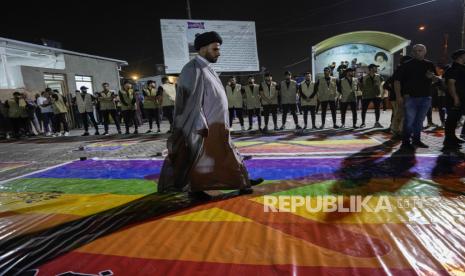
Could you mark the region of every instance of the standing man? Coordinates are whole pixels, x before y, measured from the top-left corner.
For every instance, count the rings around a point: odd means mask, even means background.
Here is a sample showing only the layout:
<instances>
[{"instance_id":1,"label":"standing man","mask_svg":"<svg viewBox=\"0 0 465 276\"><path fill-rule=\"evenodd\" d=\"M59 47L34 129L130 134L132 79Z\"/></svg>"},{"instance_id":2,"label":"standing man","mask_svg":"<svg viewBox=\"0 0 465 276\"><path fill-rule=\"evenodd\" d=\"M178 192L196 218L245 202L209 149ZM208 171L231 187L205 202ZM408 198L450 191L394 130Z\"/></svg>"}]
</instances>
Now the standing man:
<instances>
[{"instance_id":1,"label":"standing man","mask_svg":"<svg viewBox=\"0 0 465 276\"><path fill-rule=\"evenodd\" d=\"M452 54L453 64L446 70L445 75L446 83L448 88L447 103L447 117L445 125L445 133L444 146L450 148L459 148L461 144L465 142L464 140L457 138L455 132L461 116L465 114L465 49L459 49Z\"/></svg>"},{"instance_id":2,"label":"standing man","mask_svg":"<svg viewBox=\"0 0 465 276\"><path fill-rule=\"evenodd\" d=\"M86 92L89 90L86 86L81 86L80 89L81 92L76 94L75 99L77 106L79 112L83 122L85 133L81 136L90 136L88 131L89 127L89 120L94 125L95 131L95 135L99 135L98 125L94 117L94 105L97 99L92 95Z\"/></svg>"},{"instance_id":3,"label":"standing man","mask_svg":"<svg viewBox=\"0 0 465 276\"><path fill-rule=\"evenodd\" d=\"M317 80L315 84L315 89L314 93L316 93L320 102L321 106L321 116L322 124L320 129L324 129L326 120L326 113L328 105L329 105L331 111L333 126L336 129L340 127L336 124L336 108L337 86L337 79L331 76L331 70L327 66L324 70L324 77Z\"/></svg>"},{"instance_id":4,"label":"standing man","mask_svg":"<svg viewBox=\"0 0 465 276\"><path fill-rule=\"evenodd\" d=\"M37 105L39 106L41 113L43 123L44 127L44 131L46 136L51 136L52 131L53 132L52 128L53 110L51 96L49 93L44 91L40 94L42 95L37 99Z\"/></svg>"},{"instance_id":5,"label":"standing man","mask_svg":"<svg viewBox=\"0 0 465 276\"><path fill-rule=\"evenodd\" d=\"M350 107L352 114L353 129L357 128L356 124L357 122L356 96L357 86L357 79L353 77L354 71L351 67L345 70L344 77L340 81L338 87L338 91L341 95L341 105L340 110L341 108L341 128L345 128L345 124L346 114L347 108Z\"/></svg>"},{"instance_id":6,"label":"standing man","mask_svg":"<svg viewBox=\"0 0 465 276\"><path fill-rule=\"evenodd\" d=\"M282 125L280 129L283 130L286 128L287 115L289 112L292 114L294 121L296 130L301 129L298 122L298 117L296 113L297 109L296 101L297 91L297 84L295 80L292 80L292 76L291 72L287 71L285 73L285 80L281 82L280 87L281 98L283 111L282 116Z\"/></svg>"},{"instance_id":7,"label":"standing man","mask_svg":"<svg viewBox=\"0 0 465 276\"><path fill-rule=\"evenodd\" d=\"M132 88L132 84L130 81L126 80L123 85L123 87L118 94L121 105L121 112L124 119L126 131L125 133L126 135L130 134L129 130L132 123L135 129L133 134L138 134L138 125L135 118L135 105L136 101L133 89Z\"/></svg>"},{"instance_id":8,"label":"standing man","mask_svg":"<svg viewBox=\"0 0 465 276\"><path fill-rule=\"evenodd\" d=\"M236 79L233 75L229 80L228 84L226 86L226 94L228 103L229 115L230 128L232 129L233 120L235 115L238 117L241 127L242 132L246 129L244 128L243 109L243 97L242 92L241 85L236 83Z\"/></svg>"},{"instance_id":9,"label":"standing man","mask_svg":"<svg viewBox=\"0 0 465 276\"><path fill-rule=\"evenodd\" d=\"M261 107L260 90L260 86L256 84L253 76L248 76L248 85L243 86L242 91L245 96L245 100L248 113L249 127L248 129L249 131L253 129L253 116L257 117L258 124L258 128L261 132Z\"/></svg>"},{"instance_id":10,"label":"standing man","mask_svg":"<svg viewBox=\"0 0 465 276\"><path fill-rule=\"evenodd\" d=\"M316 113L317 97L315 92L314 94L314 84L312 81L312 76L310 72L305 72L305 81L300 84L299 88L299 92L301 100L301 105L303 110L304 128L305 129L307 128L308 118L308 112L310 111L312 123L312 129L316 129Z\"/></svg>"},{"instance_id":11,"label":"standing man","mask_svg":"<svg viewBox=\"0 0 465 276\"><path fill-rule=\"evenodd\" d=\"M337 68L338 76L339 79L342 79L344 77L344 73L347 68L346 63L343 61L342 60L340 64Z\"/></svg>"},{"instance_id":12,"label":"standing man","mask_svg":"<svg viewBox=\"0 0 465 276\"><path fill-rule=\"evenodd\" d=\"M153 125L153 118L157 126L157 132L159 133L161 132L160 127L160 109L159 98L157 95L156 82L150 79L147 83L147 87L143 89L144 101L143 105L145 114L148 119L149 125L149 130L145 133L151 133Z\"/></svg>"},{"instance_id":13,"label":"standing man","mask_svg":"<svg viewBox=\"0 0 465 276\"><path fill-rule=\"evenodd\" d=\"M170 83L168 77L163 77L162 80L162 85L160 86L158 90L159 96L161 96L161 100L163 115L165 117L168 119L170 126L170 130L167 132L170 133L173 131L174 115L174 110L176 94L176 87L174 84Z\"/></svg>"},{"instance_id":14,"label":"standing man","mask_svg":"<svg viewBox=\"0 0 465 276\"><path fill-rule=\"evenodd\" d=\"M251 185L258 183L262 181L253 182L249 180L248 173L241 157L232 143L229 133L228 102L224 88L216 72L212 69L210 64L216 62L220 54L221 37L215 32L207 32L197 36L195 40L195 48L200 54L186 64L182 70L179 79L176 96L175 120L173 133L168 140L168 155L164 163L158 184L158 192L175 191L189 191L190 196L200 199L207 199L211 197L203 191L210 190L240 189L241 193L252 193Z\"/></svg>"},{"instance_id":15,"label":"standing man","mask_svg":"<svg viewBox=\"0 0 465 276\"><path fill-rule=\"evenodd\" d=\"M11 123L13 131L13 136L18 139L21 137L21 130L26 131L26 125L28 114L27 116L26 106L27 104L23 96L20 92L16 91L13 93L13 97L5 102L5 106L8 110L8 117Z\"/></svg>"},{"instance_id":16,"label":"standing man","mask_svg":"<svg viewBox=\"0 0 465 276\"><path fill-rule=\"evenodd\" d=\"M61 136L61 126L63 126L64 133L64 137L69 135L69 127L66 116L68 111L68 110L65 99L58 91L54 90L53 94L51 91L53 91L49 88L47 88L46 91L48 93L52 93L51 95L52 106L54 114L54 127L55 135L53 136Z\"/></svg>"},{"instance_id":17,"label":"standing man","mask_svg":"<svg viewBox=\"0 0 465 276\"><path fill-rule=\"evenodd\" d=\"M404 120L402 148L411 150L415 147L422 148L428 148L428 146L421 141L421 133L426 115L431 105L432 87L432 83L438 78L434 75L435 67L431 61L424 59L427 52L426 46L420 44L413 45L413 58L400 66L399 70L395 76L394 88L396 93L396 98L400 105L404 107Z\"/></svg>"},{"instance_id":18,"label":"standing man","mask_svg":"<svg viewBox=\"0 0 465 276\"><path fill-rule=\"evenodd\" d=\"M115 92L109 90L109 83L102 83L103 91L97 94L101 112L103 118L104 128L105 131L103 135L108 135L110 119L110 114L117 128L118 134L121 134L121 129L118 116L117 115L115 103L115 98L117 97Z\"/></svg>"},{"instance_id":19,"label":"standing man","mask_svg":"<svg viewBox=\"0 0 465 276\"><path fill-rule=\"evenodd\" d=\"M272 116L274 127L275 132L278 130L277 123L277 119L278 97L278 91L276 82L273 82L271 73L267 73L265 76L265 81L261 84L259 89L263 107L264 118L265 124L264 131L268 131L268 125L270 112Z\"/></svg>"},{"instance_id":20,"label":"standing man","mask_svg":"<svg viewBox=\"0 0 465 276\"><path fill-rule=\"evenodd\" d=\"M375 111L375 123L374 128L384 128L379 122L380 116L380 107L382 99L382 84L383 80L381 76L377 74L377 70L378 66L374 64L371 64L368 66L369 72L366 76L363 76L360 82L360 87L362 91L362 125L359 127L363 128L366 127L365 121L368 108L371 102L373 103Z\"/></svg>"}]
</instances>

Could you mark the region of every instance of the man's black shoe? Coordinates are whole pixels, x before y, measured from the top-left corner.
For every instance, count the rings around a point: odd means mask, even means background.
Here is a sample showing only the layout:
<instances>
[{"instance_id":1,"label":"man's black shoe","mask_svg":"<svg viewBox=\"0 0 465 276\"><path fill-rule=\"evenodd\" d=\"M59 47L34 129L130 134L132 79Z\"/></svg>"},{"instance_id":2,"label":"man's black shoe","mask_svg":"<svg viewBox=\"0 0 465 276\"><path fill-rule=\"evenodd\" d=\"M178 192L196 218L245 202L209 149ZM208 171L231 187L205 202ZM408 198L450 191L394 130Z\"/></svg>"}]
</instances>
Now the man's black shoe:
<instances>
[{"instance_id":1,"label":"man's black shoe","mask_svg":"<svg viewBox=\"0 0 465 276\"><path fill-rule=\"evenodd\" d=\"M194 200L204 201L208 201L212 199L212 197L208 194L205 192L201 191L198 191L194 192L188 192L189 199L190 198Z\"/></svg>"},{"instance_id":2,"label":"man's black shoe","mask_svg":"<svg viewBox=\"0 0 465 276\"><path fill-rule=\"evenodd\" d=\"M253 189L251 188L247 188L243 189L240 189L239 192L240 195L252 194L253 193Z\"/></svg>"},{"instance_id":3,"label":"man's black shoe","mask_svg":"<svg viewBox=\"0 0 465 276\"><path fill-rule=\"evenodd\" d=\"M259 178L255 179L250 179L250 182L251 186L255 186L262 183L264 180L263 178Z\"/></svg>"}]
</instances>

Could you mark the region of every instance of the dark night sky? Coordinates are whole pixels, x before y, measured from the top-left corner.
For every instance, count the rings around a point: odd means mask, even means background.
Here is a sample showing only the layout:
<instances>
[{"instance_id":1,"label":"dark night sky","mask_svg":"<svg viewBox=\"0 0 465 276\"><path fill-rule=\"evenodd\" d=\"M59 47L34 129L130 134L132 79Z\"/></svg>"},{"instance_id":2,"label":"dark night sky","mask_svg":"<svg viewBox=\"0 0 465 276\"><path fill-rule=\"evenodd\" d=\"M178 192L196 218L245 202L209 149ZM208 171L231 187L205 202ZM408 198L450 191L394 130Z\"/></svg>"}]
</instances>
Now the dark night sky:
<instances>
[{"instance_id":1,"label":"dark night sky","mask_svg":"<svg viewBox=\"0 0 465 276\"><path fill-rule=\"evenodd\" d=\"M248 20L256 22L258 50L260 65L268 68L279 80L284 70L284 66L301 60L309 55L311 46L326 38L341 33L359 30L376 30L390 32L406 37L414 43L423 43L429 47L429 58L436 62L441 57L443 33L449 33L449 51L459 48L462 17L462 0L439 0L429 4L388 15L362 20L356 22L325 27L320 26L362 17L419 3L426 0L368 0L300 1L288 0L279 5L272 1L237 0L233 1L191 0L193 19L218 20ZM61 42L64 49L127 60L130 66L124 68L123 75L137 74L145 77L154 73L155 64L163 62L163 58L159 18L180 19L186 18L185 0L172 0L168 1L132 2L123 4L113 1L97 9L91 2L77 1L46 2L36 1L24 4L20 1L2 12L0 19L0 36L30 42L39 43L42 37ZM288 69L296 73L300 73L311 69L308 61ZM418 25L426 25L426 31L422 32L418 31ZM295 31L302 28L307 29L303 31Z\"/></svg>"}]
</instances>

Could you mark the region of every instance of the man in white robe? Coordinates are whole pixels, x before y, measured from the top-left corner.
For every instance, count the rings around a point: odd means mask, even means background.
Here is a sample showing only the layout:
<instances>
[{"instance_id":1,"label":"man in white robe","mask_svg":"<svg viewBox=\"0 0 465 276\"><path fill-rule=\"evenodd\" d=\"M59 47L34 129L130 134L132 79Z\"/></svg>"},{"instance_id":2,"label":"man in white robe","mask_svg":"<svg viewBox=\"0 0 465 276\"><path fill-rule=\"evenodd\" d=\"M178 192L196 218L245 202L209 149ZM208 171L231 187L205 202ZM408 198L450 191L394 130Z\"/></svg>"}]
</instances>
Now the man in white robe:
<instances>
[{"instance_id":1,"label":"man in white robe","mask_svg":"<svg viewBox=\"0 0 465 276\"><path fill-rule=\"evenodd\" d=\"M215 32L207 32L196 37L195 46L199 55L185 65L178 80L175 104L174 125L173 133L168 140L168 155L164 163L158 184L158 192L181 191L188 191L190 195L196 198L208 199L210 197L203 191L212 190L238 189L242 194L253 193L251 186L259 183L264 180L250 180L242 158L232 143L229 132L229 118L227 97L223 86L216 72L212 69L211 64L216 62L220 54L221 37Z\"/></svg>"}]
</instances>

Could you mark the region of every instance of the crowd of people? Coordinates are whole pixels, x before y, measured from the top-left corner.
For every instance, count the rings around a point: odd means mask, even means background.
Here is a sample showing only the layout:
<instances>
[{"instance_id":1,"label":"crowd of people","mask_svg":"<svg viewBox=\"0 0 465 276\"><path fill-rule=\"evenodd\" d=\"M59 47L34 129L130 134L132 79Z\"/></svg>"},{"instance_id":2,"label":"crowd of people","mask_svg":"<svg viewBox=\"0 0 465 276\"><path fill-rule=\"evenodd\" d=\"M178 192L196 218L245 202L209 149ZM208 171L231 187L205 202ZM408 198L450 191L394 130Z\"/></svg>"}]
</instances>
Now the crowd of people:
<instances>
[{"instance_id":1,"label":"crowd of people","mask_svg":"<svg viewBox=\"0 0 465 276\"><path fill-rule=\"evenodd\" d=\"M286 71L282 82L274 82L271 73L265 74L263 82L256 84L254 76L249 76L246 84L240 85L234 76L229 79L225 88L229 112L229 126L232 130L234 118L238 119L242 131L246 131L244 117L248 117L248 130L254 130L254 120L259 125L256 129L265 133L272 130L285 130L288 114L292 116L296 130L310 129L324 129L329 106L333 128L346 128L346 114L349 108L352 115L351 129L365 128L367 112L371 105L375 118L374 128L385 128L380 124L381 105L385 111L388 99L392 110L390 129L394 140L401 140L404 147L429 147L421 141L421 133L426 118L428 127L436 126L432 119L432 108L438 108L440 120L440 127L445 128L445 146L458 147L465 141L455 136L455 130L465 112L464 69L465 56L462 49L452 55L453 63L439 69L430 61L425 59L426 49L424 45L418 44L413 47L412 56L403 56L392 77L386 80L377 72L379 66L375 64L368 65L368 71L360 76L356 76L357 60L353 60L351 65L346 61L336 68L335 63L325 68L322 75L313 82L311 72L305 73L304 80L299 83L293 79L292 72ZM130 134L130 128L134 127L133 135L138 133L138 128L146 119L149 127L147 133L160 132L160 123L163 118L168 119L172 131L176 91L176 86L164 77L160 86L154 81L148 81L142 91L134 91L133 84L126 80L118 92L112 91L108 83L102 83L102 91L91 94L85 86L80 87L70 102L58 91L48 88L34 99L29 99L25 93L14 92L12 98L4 102L0 102L0 116L2 129L6 135L18 138L22 135L69 136L70 115L78 115L73 118L75 126L84 128L83 136L89 136L89 127L93 126L96 135L100 135L99 125L103 123L104 135L109 135L109 123L115 123L118 134L122 134L121 125L124 121L125 134ZM316 125L316 119L319 111L321 118L321 125ZM282 125L278 126L278 113L282 116ZM339 108L340 114L340 125L336 115ZM273 127L269 127L270 114L272 118ZM465 126L460 137L465 139ZM303 116L303 127L300 123L299 116ZM333 77L336 69L339 77ZM68 112L71 107L74 112ZM310 124L308 119L310 113Z\"/></svg>"},{"instance_id":2,"label":"crowd of people","mask_svg":"<svg viewBox=\"0 0 465 276\"><path fill-rule=\"evenodd\" d=\"M121 125L124 121L125 134L130 134L130 128L134 127L134 134L138 134L138 127L144 123L145 118L149 124L148 134L153 131L153 121L155 121L157 128L156 132L160 132L160 123L162 118L166 118L172 127L173 122L174 102L176 90L175 85L169 82L167 77L163 77L161 85L157 86L156 81L149 81L142 91L134 91L132 81L125 81L119 92L111 91L108 83L103 83L101 91L93 94L88 92L89 88L85 86L80 87L70 101L57 90L47 88L32 99L28 93L16 91L11 98L5 101L0 101L0 132L5 134L5 138L20 138L24 136L34 136L38 135L49 136L69 136L71 120L76 128L84 127L84 132L81 136L89 136L89 127L93 127L96 135L100 135L99 125L103 125L103 135L109 135L109 125L114 122L118 134L122 134Z\"/></svg>"},{"instance_id":3,"label":"crowd of people","mask_svg":"<svg viewBox=\"0 0 465 276\"><path fill-rule=\"evenodd\" d=\"M269 131L269 117L271 113L274 131L286 129L287 115L292 115L296 130L310 128L307 115L310 113L312 129L324 129L328 106L332 117L333 128L346 128L346 112L350 108L352 115L352 129L365 128L367 112L370 106L374 109L375 117L374 128L384 128L380 123L381 105L385 111L388 99L392 108L390 129L393 140L402 140L402 147L409 148L417 147L428 148L421 140L421 132L424 128L424 121L428 120L426 127L444 127L447 135L443 145L450 147L457 147L465 141L455 136L455 129L460 119L465 113L465 103L462 99L465 95L463 84L463 60L465 56L460 54L464 50L459 50L452 55L453 64L439 69L430 61L425 59L426 49L425 45L418 44L413 47L412 56L404 56L391 78L385 80L377 72L379 65L373 64L368 65L368 73L355 77L357 61L353 60L353 65L349 66L348 62L342 62L337 69L334 63L324 69L323 75L313 82L311 72L305 73L305 79L300 83L295 82L290 71L285 72L283 81L275 83L271 74L267 72L262 83L256 84L253 76L249 76L246 85L238 84L234 76L230 78L225 89L228 101L230 128L232 126L234 118L238 118L241 129L245 131L244 114L248 116L248 130L253 130L254 116L258 124L258 130L265 132ZM439 110L440 125L434 125L432 117L432 108ZM321 113L321 125L316 126L316 115L319 109ZM278 126L277 113L282 112L282 125ZM299 125L299 117L302 113L304 126ZM337 109L340 110L340 125L337 121ZM334 77L335 67L338 72L339 78ZM461 138L465 138L465 128L463 128ZM360 112L361 124L357 124Z\"/></svg>"}]
</instances>

